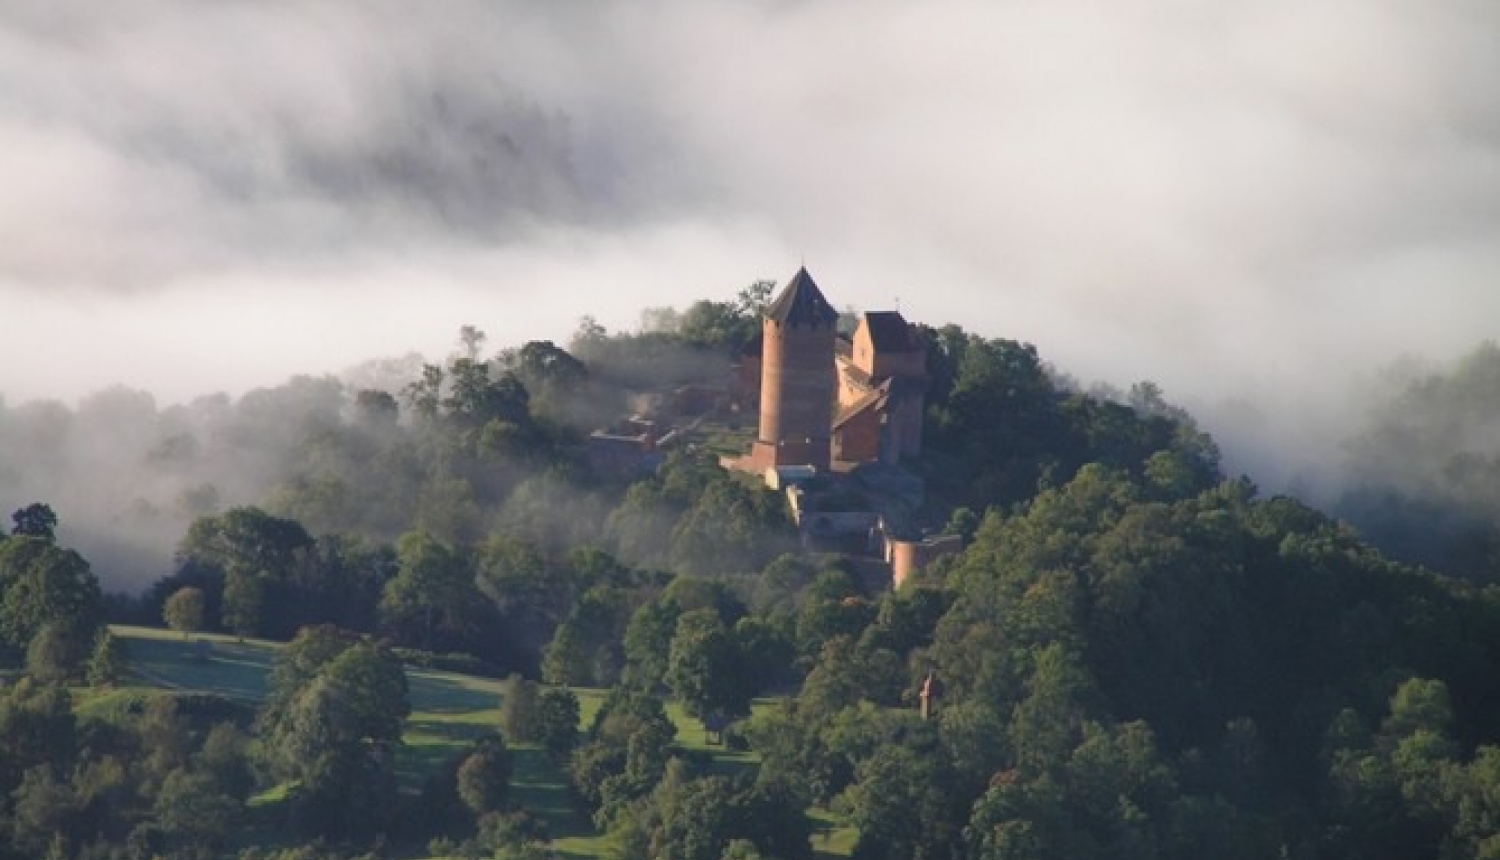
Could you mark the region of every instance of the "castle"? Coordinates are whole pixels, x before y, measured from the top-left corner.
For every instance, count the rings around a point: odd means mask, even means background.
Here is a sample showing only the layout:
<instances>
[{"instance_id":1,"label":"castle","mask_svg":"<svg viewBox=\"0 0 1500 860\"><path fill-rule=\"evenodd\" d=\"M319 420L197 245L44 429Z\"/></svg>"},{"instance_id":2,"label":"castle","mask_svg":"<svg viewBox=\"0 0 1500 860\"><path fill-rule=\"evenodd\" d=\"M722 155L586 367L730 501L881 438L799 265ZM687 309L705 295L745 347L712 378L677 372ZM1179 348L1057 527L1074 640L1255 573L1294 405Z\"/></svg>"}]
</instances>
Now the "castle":
<instances>
[{"instance_id":1,"label":"castle","mask_svg":"<svg viewBox=\"0 0 1500 860\"><path fill-rule=\"evenodd\" d=\"M748 455L735 463L737 468L757 473L786 466L810 466L819 472L845 471L864 463L896 464L921 452L924 397L928 382L925 351L912 327L895 311L862 313L851 338L838 334L839 316L805 268L800 268L765 311L759 344L752 344L742 363L742 384L748 389L746 401L759 404L758 435Z\"/></svg>"},{"instance_id":2,"label":"castle","mask_svg":"<svg viewBox=\"0 0 1500 860\"><path fill-rule=\"evenodd\" d=\"M746 456L726 460L726 466L764 476L768 486L786 493L805 545L876 560L888 582L896 586L936 557L960 551L963 541L956 537L916 537L910 515L922 503L922 481L898 466L903 460L921 455L924 402L928 384L925 349L915 329L896 311L862 313L851 336L838 333L839 316L804 267L800 268L765 311L760 340L749 345L741 359L739 383L742 403L758 404L758 433Z\"/></svg>"}]
</instances>

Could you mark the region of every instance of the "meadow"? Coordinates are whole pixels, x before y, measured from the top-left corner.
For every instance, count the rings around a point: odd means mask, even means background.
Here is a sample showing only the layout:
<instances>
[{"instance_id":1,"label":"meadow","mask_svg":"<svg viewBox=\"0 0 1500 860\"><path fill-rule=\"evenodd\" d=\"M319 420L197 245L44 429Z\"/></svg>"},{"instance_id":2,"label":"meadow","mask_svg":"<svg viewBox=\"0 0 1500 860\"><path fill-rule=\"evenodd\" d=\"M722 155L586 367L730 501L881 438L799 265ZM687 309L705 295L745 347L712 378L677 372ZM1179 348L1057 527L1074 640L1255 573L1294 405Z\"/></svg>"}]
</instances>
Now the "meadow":
<instances>
[{"instance_id":1,"label":"meadow","mask_svg":"<svg viewBox=\"0 0 1500 860\"><path fill-rule=\"evenodd\" d=\"M113 690L80 697L79 711L89 713L120 707L147 688L213 692L254 705L266 695L267 679L279 643L200 633L188 638L169 630L115 625L111 630L128 645L131 681ZM396 766L403 790L416 793L426 778L478 737L499 727L500 681L446 672L407 668L411 708ZM512 788L516 801L546 823L554 853L569 860L604 857L607 840L572 803L566 773L535 744L511 744L515 767ZM666 711L676 726L678 746L712 756L714 768L730 771L757 765L753 752L735 752L709 743L700 723L674 702L666 702ZM813 813L818 832L813 844L821 856L847 856L854 834L825 814ZM604 699L605 690L574 688L580 704L580 728L588 727ZM413 859L442 860L414 854ZM754 707L769 706L761 700Z\"/></svg>"}]
</instances>

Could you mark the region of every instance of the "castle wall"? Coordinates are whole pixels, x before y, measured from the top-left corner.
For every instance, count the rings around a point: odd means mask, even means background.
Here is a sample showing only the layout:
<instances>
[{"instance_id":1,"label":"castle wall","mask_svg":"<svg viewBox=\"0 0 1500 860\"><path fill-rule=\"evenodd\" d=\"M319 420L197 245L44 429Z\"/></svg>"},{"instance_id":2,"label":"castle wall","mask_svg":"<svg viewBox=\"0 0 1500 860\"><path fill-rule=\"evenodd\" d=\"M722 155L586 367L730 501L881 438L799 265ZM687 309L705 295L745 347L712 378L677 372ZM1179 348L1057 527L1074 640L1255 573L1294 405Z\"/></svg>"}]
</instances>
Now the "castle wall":
<instances>
[{"instance_id":1,"label":"castle wall","mask_svg":"<svg viewBox=\"0 0 1500 860\"><path fill-rule=\"evenodd\" d=\"M887 546L886 556L891 567L893 588L899 588L907 579L920 571L937 558L962 552L964 547L962 538L955 535L947 535L919 541L891 541Z\"/></svg>"},{"instance_id":2,"label":"castle wall","mask_svg":"<svg viewBox=\"0 0 1500 860\"><path fill-rule=\"evenodd\" d=\"M917 457L921 454L923 441L924 402L922 397L907 397L898 401L889 415L887 429L890 451L881 459L893 463L905 457Z\"/></svg>"},{"instance_id":3,"label":"castle wall","mask_svg":"<svg viewBox=\"0 0 1500 860\"><path fill-rule=\"evenodd\" d=\"M733 384L732 399L740 411L758 410L759 405L763 371L761 355L757 351L754 355L743 355L740 361L733 369Z\"/></svg>"}]
</instances>

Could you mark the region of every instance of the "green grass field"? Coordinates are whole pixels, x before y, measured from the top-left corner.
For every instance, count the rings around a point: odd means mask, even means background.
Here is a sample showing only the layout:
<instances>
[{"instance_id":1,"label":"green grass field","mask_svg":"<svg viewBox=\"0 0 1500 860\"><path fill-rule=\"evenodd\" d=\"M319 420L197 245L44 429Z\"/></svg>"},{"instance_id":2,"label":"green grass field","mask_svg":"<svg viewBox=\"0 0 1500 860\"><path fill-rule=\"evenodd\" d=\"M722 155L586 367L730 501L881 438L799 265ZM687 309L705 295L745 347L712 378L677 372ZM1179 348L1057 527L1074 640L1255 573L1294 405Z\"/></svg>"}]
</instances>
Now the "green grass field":
<instances>
[{"instance_id":1,"label":"green grass field","mask_svg":"<svg viewBox=\"0 0 1500 860\"><path fill-rule=\"evenodd\" d=\"M152 628L116 626L111 629L129 648L132 678L123 686L100 693L82 693L79 698L79 713L102 715L138 699L144 690L158 688L214 692L248 702L257 702L266 694L267 678L278 644L209 634L187 639L176 633ZM463 751L477 737L499 727L500 682L494 680L437 671L407 670L412 708L396 763L402 789L414 793L442 763ZM572 804L565 773L535 745L515 744L515 773L512 785L519 803L544 821L553 839L552 848L561 857L579 860L604 856L605 839ZM729 751L722 746L708 744L700 723L670 701L666 711L677 728L677 742L685 749L712 755L714 769L729 772L756 765L754 753ZM814 815L820 834L814 846L824 857L846 856L853 839L829 818ZM580 702L581 727L588 727L604 700L603 690L575 689Z\"/></svg>"}]
</instances>

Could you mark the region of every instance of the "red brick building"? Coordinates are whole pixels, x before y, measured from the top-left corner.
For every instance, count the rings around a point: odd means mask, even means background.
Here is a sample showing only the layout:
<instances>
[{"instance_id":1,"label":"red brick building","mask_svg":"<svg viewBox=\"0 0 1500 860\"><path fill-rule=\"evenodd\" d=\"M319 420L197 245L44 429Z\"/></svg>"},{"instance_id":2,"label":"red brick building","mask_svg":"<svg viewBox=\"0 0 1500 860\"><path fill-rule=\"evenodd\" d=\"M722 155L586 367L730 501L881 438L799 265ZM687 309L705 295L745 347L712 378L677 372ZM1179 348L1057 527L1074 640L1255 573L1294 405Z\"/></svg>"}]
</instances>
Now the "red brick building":
<instances>
[{"instance_id":1,"label":"red brick building","mask_svg":"<svg viewBox=\"0 0 1500 860\"><path fill-rule=\"evenodd\" d=\"M894 465L903 458L920 455L927 384L926 353L913 327L896 311L864 313L851 340L839 343L835 361L839 380L839 411L833 422L834 460L856 463L877 461Z\"/></svg>"},{"instance_id":2,"label":"red brick building","mask_svg":"<svg viewBox=\"0 0 1500 860\"><path fill-rule=\"evenodd\" d=\"M738 399L743 403L759 402L758 436L749 455L737 462L739 468L760 473L773 466L807 464L825 471L836 464L893 463L921 454L925 392L927 388L926 353L913 327L894 311L864 313L851 339L837 336L838 315L804 267L795 274L767 310L757 350L750 346L738 365Z\"/></svg>"}]
</instances>

